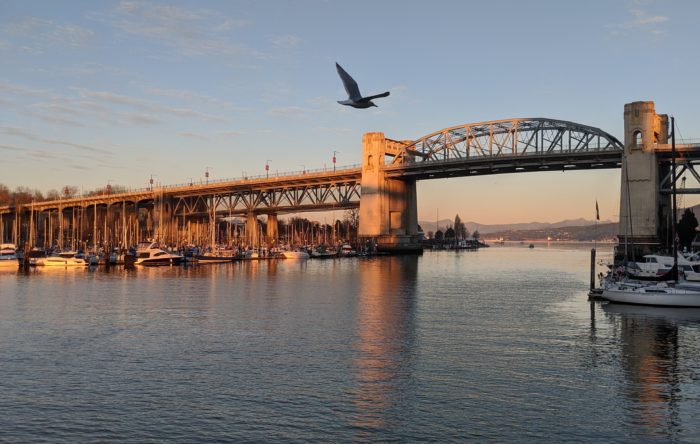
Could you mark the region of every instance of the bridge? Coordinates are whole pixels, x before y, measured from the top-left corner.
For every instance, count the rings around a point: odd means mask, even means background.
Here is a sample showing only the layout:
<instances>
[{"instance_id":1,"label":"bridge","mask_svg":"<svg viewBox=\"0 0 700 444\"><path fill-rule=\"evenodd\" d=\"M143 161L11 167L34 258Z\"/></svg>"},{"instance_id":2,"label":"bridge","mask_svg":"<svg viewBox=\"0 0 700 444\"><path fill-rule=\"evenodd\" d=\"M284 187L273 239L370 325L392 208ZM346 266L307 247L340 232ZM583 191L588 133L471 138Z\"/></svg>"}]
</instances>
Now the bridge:
<instances>
[{"instance_id":1,"label":"bridge","mask_svg":"<svg viewBox=\"0 0 700 444\"><path fill-rule=\"evenodd\" d=\"M275 242L279 236L277 218L280 214L360 208L359 236L373 240L382 249L393 251L414 251L420 249L417 222L416 181L441 178L540 171L623 168L623 177L629 165L642 172L650 161L654 166L652 176L643 180L652 181L655 210L662 206L670 187L668 124L665 116L657 116L653 110L653 102L636 102L625 106L625 143L597 128L573 122L547 118L521 118L466 124L443 129L414 140L395 140L386 138L383 133L366 133L363 138L363 164L358 166L236 179L197 184L161 186L118 193L110 193L0 207L0 240L21 244L27 240L40 245L56 242L61 246L70 237L112 244L132 244L148 235L173 243L190 242L185 233L206 233L220 217L245 217L247 227L257 227L260 214L268 217L265 236L257 229L245 229L245 242L250 245ZM686 170L699 179L694 167L700 157L700 145L679 145L680 167L676 180ZM643 107L646 118L653 114L655 119L634 123L634 116L628 112L628 107ZM632 192L623 186L623 194L649 193L649 185ZM648 219L648 207L636 215L640 219ZM648 230L640 226L635 232L648 236ZM640 154L653 156L635 164ZM654 229L659 230L661 221L654 221ZM687 193L700 191L686 188Z\"/></svg>"}]
</instances>

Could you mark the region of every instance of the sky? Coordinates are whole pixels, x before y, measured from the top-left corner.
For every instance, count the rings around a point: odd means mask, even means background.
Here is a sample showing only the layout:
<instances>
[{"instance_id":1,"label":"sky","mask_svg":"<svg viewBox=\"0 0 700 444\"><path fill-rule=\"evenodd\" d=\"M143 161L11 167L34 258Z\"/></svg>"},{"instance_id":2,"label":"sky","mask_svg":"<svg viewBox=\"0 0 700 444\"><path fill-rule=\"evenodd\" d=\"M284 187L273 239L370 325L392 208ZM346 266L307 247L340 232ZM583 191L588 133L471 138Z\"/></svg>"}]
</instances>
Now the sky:
<instances>
[{"instance_id":1,"label":"sky","mask_svg":"<svg viewBox=\"0 0 700 444\"><path fill-rule=\"evenodd\" d=\"M267 162L272 173L329 167L335 150L339 166L360 163L362 134L378 131L395 140L411 140L453 125L519 117L549 117L598 127L622 140L624 103L653 99L657 112L676 116L681 138L700 138L698 95L700 2L663 0L573 1L217 1L187 2L131 1L0 1L0 182L10 187L25 186L46 191L72 184L85 191L111 184L134 188L145 187L152 175L156 183L171 184L202 180L207 170L212 180L262 174ZM618 169L589 172L546 172L421 181L418 185L419 220L459 217L480 223L549 222L582 217L593 220L597 199L602 220L618 220L620 176ZM347 97L334 68L337 61L356 79L363 94L391 91L391 96L376 100L377 108L358 110L335 103Z\"/></svg>"}]
</instances>

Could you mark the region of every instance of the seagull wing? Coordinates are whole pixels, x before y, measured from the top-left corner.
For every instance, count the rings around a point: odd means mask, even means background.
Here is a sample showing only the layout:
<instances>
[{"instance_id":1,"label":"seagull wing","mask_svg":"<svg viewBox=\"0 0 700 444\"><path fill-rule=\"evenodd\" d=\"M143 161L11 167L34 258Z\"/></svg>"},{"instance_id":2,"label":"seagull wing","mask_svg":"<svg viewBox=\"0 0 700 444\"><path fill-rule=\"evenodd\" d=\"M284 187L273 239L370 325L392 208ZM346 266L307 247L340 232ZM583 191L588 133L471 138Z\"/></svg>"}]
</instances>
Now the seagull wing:
<instances>
[{"instance_id":1,"label":"seagull wing","mask_svg":"<svg viewBox=\"0 0 700 444\"><path fill-rule=\"evenodd\" d=\"M388 91L383 93L366 97L364 97L359 101L362 102L366 102L376 98L380 98L389 96L391 94Z\"/></svg>"},{"instance_id":2,"label":"seagull wing","mask_svg":"<svg viewBox=\"0 0 700 444\"><path fill-rule=\"evenodd\" d=\"M336 68L339 75L343 83L346 92L351 100L356 101L362 98L357 84L353 78L336 62Z\"/></svg>"}]
</instances>

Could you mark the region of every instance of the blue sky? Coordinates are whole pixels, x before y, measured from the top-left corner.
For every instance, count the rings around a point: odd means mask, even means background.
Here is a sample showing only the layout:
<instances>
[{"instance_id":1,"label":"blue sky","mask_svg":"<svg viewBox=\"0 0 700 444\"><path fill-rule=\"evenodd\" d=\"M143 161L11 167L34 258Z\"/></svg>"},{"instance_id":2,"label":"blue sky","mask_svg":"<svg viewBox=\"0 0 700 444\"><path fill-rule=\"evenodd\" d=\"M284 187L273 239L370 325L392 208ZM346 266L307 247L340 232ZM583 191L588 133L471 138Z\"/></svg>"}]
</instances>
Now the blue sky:
<instances>
[{"instance_id":1,"label":"blue sky","mask_svg":"<svg viewBox=\"0 0 700 444\"><path fill-rule=\"evenodd\" d=\"M20 185L47 190L69 184L88 190L110 183L133 187L145 186L152 173L161 184L200 180L208 166L213 179L263 174L266 161L279 172L330 166L334 149L338 151L338 165L351 165L360 161L362 133L380 130L393 139L414 139L447 126L512 117L550 117L593 125L622 138L624 103L654 99L658 112L676 115L682 137L700 137L697 81L700 3L691 1L491 1L487 2L325 1L96 2L0 1L0 182L13 188ZM602 219L618 218L619 170L591 172L534 173L420 182L419 187L419 218L432 220L436 214L487 223L545 221L594 216L594 199L599 201ZM358 82L364 94L392 91L390 97L377 100L378 108L356 110L335 104L346 97L333 65L337 60Z\"/></svg>"}]
</instances>

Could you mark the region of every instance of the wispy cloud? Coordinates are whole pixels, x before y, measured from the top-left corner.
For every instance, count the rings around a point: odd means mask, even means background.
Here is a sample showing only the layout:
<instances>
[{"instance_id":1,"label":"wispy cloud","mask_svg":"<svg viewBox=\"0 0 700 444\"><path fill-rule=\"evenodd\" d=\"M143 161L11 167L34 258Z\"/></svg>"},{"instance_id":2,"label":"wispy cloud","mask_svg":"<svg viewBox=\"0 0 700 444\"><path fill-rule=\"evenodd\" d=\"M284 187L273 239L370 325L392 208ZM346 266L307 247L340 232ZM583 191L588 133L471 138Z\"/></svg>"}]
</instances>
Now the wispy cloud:
<instances>
[{"instance_id":1,"label":"wispy cloud","mask_svg":"<svg viewBox=\"0 0 700 444\"><path fill-rule=\"evenodd\" d=\"M46 90L38 89L24 86L24 85L15 84L4 81L0 79L0 92L8 93L14 95L23 96L38 97L45 96L48 94Z\"/></svg>"},{"instance_id":2,"label":"wispy cloud","mask_svg":"<svg viewBox=\"0 0 700 444\"><path fill-rule=\"evenodd\" d=\"M82 97L107 103L114 105L119 105L128 107L158 115L167 114L173 116L198 119L207 122L226 122L222 117L209 114L186 108L176 108L163 105L158 103L135 97L118 94L106 91L96 91L85 89L78 89L79 93Z\"/></svg>"},{"instance_id":3,"label":"wispy cloud","mask_svg":"<svg viewBox=\"0 0 700 444\"><path fill-rule=\"evenodd\" d=\"M19 47L31 52L42 52L46 49L58 46L65 48L76 48L84 46L94 39L95 32L87 28L71 24L66 24L34 17L25 17L24 19L16 23L11 24L4 29L4 33L17 37L23 38L29 43Z\"/></svg>"},{"instance_id":4,"label":"wispy cloud","mask_svg":"<svg viewBox=\"0 0 700 444\"><path fill-rule=\"evenodd\" d=\"M189 90L168 89L157 87L146 87L145 91L153 95L172 98L194 103L204 103L224 107L233 107L231 103L221 100L217 98Z\"/></svg>"},{"instance_id":5,"label":"wispy cloud","mask_svg":"<svg viewBox=\"0 0 700 444\"><path fill-rule=\"evenodd\" d=\"M228 138L240 136L244 134L242 131L232 130L228 130L226 131L221 131L217 133L219 135Z\"/></svg>"},{"instance_id":6,"label":"wispy cloud","mask_svg":"<svg viewBox=\"0 0 700 444\"><path fill-rule=\"evenodd\" d=\"M294 106L288 106L286 107L279 107L273 108L268 111L268 114L272 116L294 118L306 118L311 110L306 108Z\"/></svg>"},{"instance_id":7,"label":"wispy cloud","mask_svg":"<svg viewBox=\"0 0 700 444\"><path fill-rule=\"evenodd\" d=\"M137 126L152 126L157 125L163 123L163 121L152 115L141 113L130 113L125 116L127 122L132 125Z\"/></svg>"},{"instance_id":8,"label":"wispy cloud","mask_svg":"<svg viewBox=\"0 0 700 444\"><path fill-rule=\"evenodd\" d=\"M294 48L298 46L302 40L300 37L293 35L280 35L278 36L274 36L270 37L270 41L274 46L287 49Z\"/></svg>"},{"instance_id":9,"label":"wispy cloud","mask_svg":"<svg viewBox=\"0 0 700 444\"><path fill-rule=\"evenodd\" d=\"M25 148L23 148L11 145L1 144L0 145L0 150L13 151L20 152L25 151Z\"/></svg>"},{"instance_id":10,"label":"wispy cloud","mask_svg":"<svg viewBox=\"0 0 700 444\"><path fill-rule=\"evenodd\" d=\"M184 138L194 139L202 141L208 141L209 139L207 136L191 132L178 132L177 135Z\"/></svg>"},{"instance_id":11,"label":"wispy cloud","mask_svg":"<svg viewBox=\"0 0 700 444\"><path fill-rule=\"evenodd\" d=\"M155 4L147 2L123 1L109 13L92 14L91 18L108 24L126 34L141 37L174 49L181 54L194 57L213 56L237 57L242 56L261 56L257 51L245 45L231 40L225 33L232 29L246 25L247 21L229 18L222 21L221 14L211 10L186 8L178 6Z\"/></svg>"},{"instance_id":12,"label":"wispy cloud","mask_svg":"<svg viewBox=\"0 0 700 444\"><path fill-rule=\"evenodd\" d=\"M621 23L610 25L610 34L614 36L620 35L624 35L632 33L645 33L651 35L662 35L665 31L658 26L667 22L671 19L664 15L652 15L645 10L637 9L630 10L631 18Z\"/></svg>"},{"instance_id":13,"label":"wispy cloud","mask_svg":"<svg viewBox=\"0 0 700 444\"><path fill-rule=\"evenodd\" d=\"M30 141L39 142L50 145L56 145L70 147L82 151L90 153L98 153L108 155L112 155L111 151L91 146L58 139L46 138L40 136L31 131L22 128L12 127L0 127L0 134L1 134L18 138L22 138Z\"/></svg>"}]
</instances>

